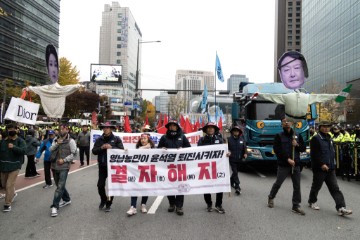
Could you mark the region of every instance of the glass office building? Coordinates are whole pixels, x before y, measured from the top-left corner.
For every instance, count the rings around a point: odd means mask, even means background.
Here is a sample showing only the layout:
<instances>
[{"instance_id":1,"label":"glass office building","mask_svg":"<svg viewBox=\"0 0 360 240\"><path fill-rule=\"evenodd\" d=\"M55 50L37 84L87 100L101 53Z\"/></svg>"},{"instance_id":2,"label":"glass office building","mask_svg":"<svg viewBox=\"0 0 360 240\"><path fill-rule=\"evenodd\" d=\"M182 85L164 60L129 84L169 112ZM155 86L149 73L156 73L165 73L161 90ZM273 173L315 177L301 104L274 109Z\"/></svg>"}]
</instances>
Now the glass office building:
<instances>
[{"instance_id":1,"label":"glass office building","mask_svg":"<svg viewBox=\"0 0 360 240\"><path fill-rule=\"evenodd\" d=\"M360 1L344 1L336 0L332 1L314 0L302 0L302 42L301 49L307 61L309 72L309 77L304 86L309 92L321 92L329 83L336 82L343 88L348 82L360 79Z\"/></svg>"},{"instance_id":2,"label":"glass office building","mask_svg":"<svg viewBox=\"0 0 360 240\"><path fill-rule=\"evenodd\" d=\"M0 81L7 79L11 80L18 85L23 85L25 81L30 81L31 84L45 84L48 80L45 59L45 49L48 44L53 44L57 49L59 45L59 26L60 0L0 0Z\"/></svg>"}]
</instances>

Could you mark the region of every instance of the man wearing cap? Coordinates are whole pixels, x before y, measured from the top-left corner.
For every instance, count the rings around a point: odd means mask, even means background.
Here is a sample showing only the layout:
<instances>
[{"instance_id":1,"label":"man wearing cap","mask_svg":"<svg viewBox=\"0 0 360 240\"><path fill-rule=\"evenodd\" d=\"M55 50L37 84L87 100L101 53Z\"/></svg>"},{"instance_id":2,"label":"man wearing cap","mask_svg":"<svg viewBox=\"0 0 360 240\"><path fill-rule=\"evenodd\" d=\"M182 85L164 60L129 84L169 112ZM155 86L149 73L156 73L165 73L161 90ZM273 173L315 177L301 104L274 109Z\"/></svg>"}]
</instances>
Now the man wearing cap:
<instances>
[{"instance_id":1,"label":"man wearing cap","mask_svg":"<svg viewBox=\"0 0 360 240\"><path fill-rule=\"evenodd\" d=\"M105 207L105 211L107 212L111 211L111 207L114 196L107 196L105 188L106 180L108 176L107 167L107 149L124 149L124 147L121 139L113 134L112 131L116 129L116 126L111 124L110 122L107 122L99 126L103 130L103 134L96 140L92 152L93 154L99 156L97 157L99 172L98 181L97 185L100 198L101 201L99 207L100 210Z\"/></svg>"},{"instance_id":2,"label":"man wearing cap","mask_svg":"<svg viewBox=\"0 0 360 240\"><path fill-rule=\"evenodd\" d=\"M281 121L283 129L283 132L276 134L274 141L273 149L276 155L278 168L277 169L277 177L275 182L272 187L269 195L268 196L268 207L273 209L274 205L274 200L281 186L290 173L293 185L292 206L292 210L293 212L301 215L305 215L305 212L301 209L300 205L301 201L300 180L300 153L306 151L306 147L302 136L295 132L292 128L293 122L289 121L287 118L283 117Z\"/></svg>"},{"instance_id":3,"label":"man wearing cap","mask_svg":"<svg viewBox=\"0 0 360 240\"><path fill-rule=\"evenodd\" d=\"M229 158L230 165L232 172L232 174L230 178L231 186L235 188L235 194L240 195L241 193L240 182L238 174L238 169L242 159L247 157L246 150L246 144L242 135L242 131L240 127L238 126L233 126L230 131L231 135L227 140L228 142L228 147L229 153L228 151L227 155Z\"/></svg>"},{"instance_id":4,"label":"man wearing cap","mask_svg":"<svg viewBox=\"0 0 360 240\"><path fill-rule=\"evenodd\" d=\"M84 154L86 155L87 165L89 165L90 155L89 150L90 152L90 131L88 131L88 126L85 124L83 124L82 127L82 131L78 134L77 139L77 146L79 147L80 155L80 167L83 167L84 165Z\"/></svg>"},{"instance_id":5,"label":"man wearing cap","mask_svg":"<svg viewBox=\"0 0 360 240\"><path fill-rule=\"evenodd\" d=\"M169 122L164 126L167 128L167 132L161 137L159 141L158 148L169 149L177 149L181 148L192 147L191 146L188 140L183 133L177 121L175 120L169 120ZM167 197L169 201L169 205L168 212L174 212L176 207L176 212L179 216L183 215L183 213L184 195L177 195L175 196L167 196Z\"/></svg>"},{"instance_id":6,"label":"man wearing cap","mask_svg":"<svg viewBox=\"0 0 360 240\"><path fill-rule=\"evenodd\" d=\"M1 181L2 185L5 189L5 204L3 210L5 212L11 211L11 205L14 199L18 195L15 192L15 185L16 179L23 163L23 159L26 149L26 145L25 141L21 138L17 136L16 125L10 124L6 126L7 131L7 135L4 139L0 140L0 163Z\"/></svg>"},{"instance_id":7,"label":"man wearing cap","mask_svg":"<svg viewBox=\"0 0 360 240\"><path fill-rule=\"evenodd\" d=\"M43 159L44 159L44 167L45 185L42 187L45 189L49 188L53 186L51 178L51 168L50 153L51 155L50 148L51 146L55 137L55 133L52 129L48 131L48 137L44 140L43 140L35 157L35 161L38 162L41 157L42 153L45 151Z\"/></svg>"},{"instance_id":8,"label":"man wearing cap","mask_svg":"<svg viewBox=\"0 0 360 240\"><path fill-rule=\"evenodd\" d=\"M223 138L218 134L220 129L215 123L208 122L202 129L205 134L204 136L200 138L197 145L200 146L210 145L217 144L223 144ZM225 212L224 208L222 206L223 193L221 191L220 193L216 193L216 195L215 210L219 213L224 214ZM208 213L213 211L212 204L211 194L207 193L209 194L204 194L204 199L207 205L207 209Z\"/></svg>"},{"instance_id":9,"label":"man wearing cap","mask_svg":"<svg viewBox=\"0 0 360 240\"><path fill-rule=\"evenodd\" d=\"M352 210L346 208L344 197L338 186L337 180L335 172L336 165L335 156L335 152L330 134L329 134L332 123L325 121L319 122L319 130L318 134L311 139L310 143L311 163L312 163L313 179L308 201L309 207L315 210L319 210L321 208L316 204L318 193L321 188L323 183L325 182L331 195L335 201L336 205L336 210L340 216L348 215L352 214Z\"/></svg>"}]
</instances>

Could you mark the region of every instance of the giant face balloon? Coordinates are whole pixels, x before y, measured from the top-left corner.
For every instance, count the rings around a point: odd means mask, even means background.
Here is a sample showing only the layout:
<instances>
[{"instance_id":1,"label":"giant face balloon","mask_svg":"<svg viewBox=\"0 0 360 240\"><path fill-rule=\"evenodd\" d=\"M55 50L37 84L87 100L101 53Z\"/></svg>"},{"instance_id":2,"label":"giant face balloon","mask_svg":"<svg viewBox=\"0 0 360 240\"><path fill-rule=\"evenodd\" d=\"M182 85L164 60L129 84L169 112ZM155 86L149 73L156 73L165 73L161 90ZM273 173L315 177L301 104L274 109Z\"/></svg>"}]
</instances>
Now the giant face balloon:
<instances>
[{"instance_id":1,"label":"giant face balloon","mask_svg":"<svg viewBox=\"0 0 360 240\"><path fill-rule=\"evenodd\" d=\"M46 64L50 80L49 84L53 84L57 82L58 80L59 71L59 67L58 56L55 48L53 45L49 44L46 48Z\"/></svg>"},{"instance_id":2,"label":"giant face balloon","mask_svg":"<svg viewBox=\"0 0 360 240\"><path fill-rule=\"evenodd\" d=\"M305 78L309 77L308 76L308 70L305 58L302 54L296 51L288 51L283 54L280 58L278 62L278 68L280 77L282 81L286 88L291 89L298 89L302 87L305 82Z\"/></svg>"}]
</instances>

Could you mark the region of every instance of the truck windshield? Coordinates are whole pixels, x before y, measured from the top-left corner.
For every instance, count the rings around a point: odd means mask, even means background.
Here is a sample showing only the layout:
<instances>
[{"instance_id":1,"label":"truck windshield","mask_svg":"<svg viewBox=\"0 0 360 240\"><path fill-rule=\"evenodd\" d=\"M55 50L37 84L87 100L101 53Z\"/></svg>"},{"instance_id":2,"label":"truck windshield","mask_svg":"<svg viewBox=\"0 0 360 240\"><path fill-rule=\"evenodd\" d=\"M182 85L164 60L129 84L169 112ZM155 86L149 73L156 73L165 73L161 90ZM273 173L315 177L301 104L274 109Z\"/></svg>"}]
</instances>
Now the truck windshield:
<instances>
[{"instance_id":1,"label":"truck windshield","mask_svg":"<svg viewBox=\"0 0 360 240\"><path fill-rule=\"evenodd\" d=\"M247 107L247 119L252 120L281 120L281 117L285 115L285 106L281 104L279 104L268 102L253 102L248 106Z\"/></svg>"}]
</instances>

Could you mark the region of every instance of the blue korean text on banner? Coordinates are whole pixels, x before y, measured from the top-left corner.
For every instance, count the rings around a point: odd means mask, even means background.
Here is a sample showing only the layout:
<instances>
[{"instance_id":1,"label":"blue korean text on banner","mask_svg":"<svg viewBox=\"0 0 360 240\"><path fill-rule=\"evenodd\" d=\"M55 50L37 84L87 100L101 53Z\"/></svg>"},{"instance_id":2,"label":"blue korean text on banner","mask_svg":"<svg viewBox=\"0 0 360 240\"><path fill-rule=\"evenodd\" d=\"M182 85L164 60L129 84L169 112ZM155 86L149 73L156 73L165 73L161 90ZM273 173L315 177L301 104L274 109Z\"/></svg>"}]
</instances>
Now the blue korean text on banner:
<instances>
[{"instance_id":1,"label":"blue korean text on banner","mask_svg":"<svg viewBox=\"0 0 360 240\"><path fill-rule=\"evenodd\" d=\"M216 72L218 79L222 82L224 82L224 79L221 66L219 58L216 52Z\"/></svg>"}]
</instances>

